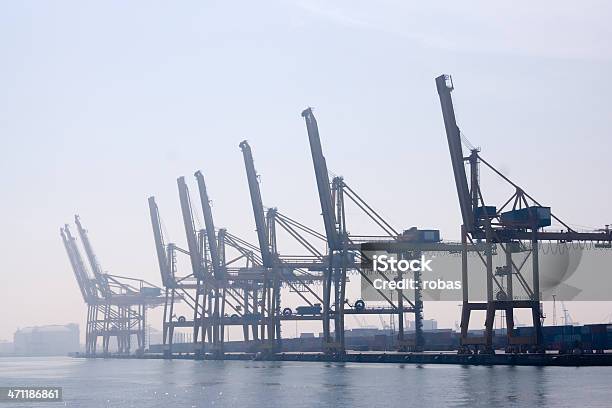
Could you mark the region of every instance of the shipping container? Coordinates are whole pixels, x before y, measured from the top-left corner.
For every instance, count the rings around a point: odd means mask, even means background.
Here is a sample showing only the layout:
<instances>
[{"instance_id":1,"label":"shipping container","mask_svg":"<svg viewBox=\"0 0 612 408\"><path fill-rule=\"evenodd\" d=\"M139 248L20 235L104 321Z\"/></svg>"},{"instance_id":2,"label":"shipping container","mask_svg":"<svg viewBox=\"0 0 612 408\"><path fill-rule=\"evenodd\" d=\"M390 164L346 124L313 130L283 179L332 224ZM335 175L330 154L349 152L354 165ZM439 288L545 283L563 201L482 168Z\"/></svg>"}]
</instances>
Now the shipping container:
<instances>
[{"instance_id":1,"label":"shipping container","mask_svg":"<svg viewBox=\"0 0 612 408\"><path fill-rule=\"evenodd\" d=\"M533 227L540 228L551 225L551 214L550 207L531 206L525 208L503 212L500 216L501 223L507 226L512 226L522 228L529 228Z\"/></svg>"}]
</instances>

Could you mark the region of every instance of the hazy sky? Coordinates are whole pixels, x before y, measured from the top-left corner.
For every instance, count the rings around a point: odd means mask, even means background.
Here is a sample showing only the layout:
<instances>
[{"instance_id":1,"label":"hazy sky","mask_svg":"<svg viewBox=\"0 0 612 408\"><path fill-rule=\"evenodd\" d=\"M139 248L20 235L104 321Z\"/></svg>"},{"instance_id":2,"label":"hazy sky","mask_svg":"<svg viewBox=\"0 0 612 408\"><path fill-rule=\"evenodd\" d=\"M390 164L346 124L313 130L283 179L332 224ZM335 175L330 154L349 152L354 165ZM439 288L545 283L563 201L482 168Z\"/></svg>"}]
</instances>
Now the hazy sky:
<instances>
[{"instance_id":1,"label":"hazy sky","mask_svg":"<svg viewBox=\"0 0 612 408\"><path fill-rule=\"evenodd\" d=\"M15 328L38 324L79 322L84 330L85 309L57 230L78 211L89 231L104 270L159 282L146 198L156 194L169 240L184 244L175 178L184 174L195 192L192 173L200 168L206 177L217 225L256 242L239 141L250 140L266 203L323 230L302 109L314 106L330 171L340 175L400 230L414 225L441 229L444 238L458 238L459 212L434 78L443 72L454 75L456 116L463 132L487 157L570 224L598 227L611 222L609 181L612 122L610 95L612 91L611 3L606 1L468 2L344 1L244 1L166 2L0 1L0 137L3 143L0 164L0 246L3 259L0 275L0 338L11 339ZM610 304L569 306L576 321L597 321L612 313ZM458 319L457 306L453 304L425 314L448 326ZM366 232L366 226L356 219L348 225L354 233ZM499 191L490 185L485 194Z\"/></svg>"}]
</instances>

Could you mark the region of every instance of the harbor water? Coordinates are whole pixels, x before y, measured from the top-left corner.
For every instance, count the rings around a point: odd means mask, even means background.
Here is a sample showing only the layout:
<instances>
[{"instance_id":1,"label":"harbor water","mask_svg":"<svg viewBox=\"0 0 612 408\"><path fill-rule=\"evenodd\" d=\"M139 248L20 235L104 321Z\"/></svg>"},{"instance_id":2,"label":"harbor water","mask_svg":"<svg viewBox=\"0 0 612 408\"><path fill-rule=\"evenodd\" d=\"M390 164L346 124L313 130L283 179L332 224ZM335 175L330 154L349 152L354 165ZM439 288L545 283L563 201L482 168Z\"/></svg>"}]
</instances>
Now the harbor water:
<instances>
[{"instance_id":1,"label":"harbor water","mask_svg":"<svg viewBox=\"0 0 612 408\"><path fill-rule=\"evenodd\" d=\"M63 357L31 357L27 358L0 358L0 386L63 386L63 401L55 403L2 404L7 407L33 406L38 407L229 407L233 408L252 407L401 407L405 406L482 407L546 406L563 407L585 406L586 400L589 407L610 407L612 367L538 367L482 366L303 362L155 360L86 359Z\"/></svg>"}]
</instances>

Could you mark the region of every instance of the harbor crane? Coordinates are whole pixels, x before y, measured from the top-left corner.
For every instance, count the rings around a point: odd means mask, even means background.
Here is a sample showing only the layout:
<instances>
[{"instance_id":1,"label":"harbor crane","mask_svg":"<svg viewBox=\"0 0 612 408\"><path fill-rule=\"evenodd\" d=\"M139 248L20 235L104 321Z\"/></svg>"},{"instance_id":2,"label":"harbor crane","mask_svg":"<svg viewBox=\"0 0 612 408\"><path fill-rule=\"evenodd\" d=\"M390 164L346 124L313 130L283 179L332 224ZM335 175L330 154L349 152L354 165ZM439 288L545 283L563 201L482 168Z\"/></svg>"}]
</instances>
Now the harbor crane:
<instances>
[{"instance_id":1,"label":"harbor crane","mask_svg":"<svg viewBox=\"0 0 612 408\"><path fill-rule=\"evenodd\" d=\"M75 215L75 223L91 269L93 277L89 272L78 247L76 238L72 234L68 223L60 229L60 234L78 285L87 308L86 329L86 356L93 356L97 354L98 339L102 338L102 349L103 355L110 355L110 341L113 337L116 341L117 350L119 354L131 354L132 336L136 337L137 346L136 353L143 353L146 345L146 338L145 334L147 309L161 305L160 288L144 280L104 273L95 254L87 232L78 215Z\"/></svg>"},{"instance_id":2,"label":"harbor crane","mask_svg":"<svg viewBox=\"0 0 612 408\"><path fill-rule=\"evenodd\" d=\"M324 282L324 301L323 305L324 327L324 339L328 353L341 355L345 353L344 326L344 317L345 313L366 314L397 314L399 323L397 342L400 350L420 350L423 346L422 322L423 316L423 309L420 272L415 272L415 285L414 299L408 298L402 289L398 289L396 302L380 290L376 289L377 293L391 306L384 308L366 308L363 300L357 300L353 309L345 309L347 271L352 270L358 272L363 280L374 286L370 274L365 272L359 260L366 258L364 249L373 250L388 250L392 248L401 256L410 259L420 256L422 244L430 244L431 250L448 250L436 247L440 242L438 230L419 230L415 228L399 233L346 183L342 177L336 176L330 181L326 160L323 154L317 121L311 108L307 108L301 114L305 120L324 225L327 239L329 264ZM383 232L382 236L361 236L348 233L345 205L345 197L351 202L375 224ZM404 313L415 313L415 337L413 341L406 339L404 328ZM381 272L378 273L387 280L394 279L402 279L401 273L390 278ZM334 323L334 338L332 341L330 325L332 318Z\"/></svg>"},{"instance_id":3,"label":"harbor crane","mask_svg":"<svg viewBox=\"0 0 612 408\"><path fill-rule=\"evenodd\" d=\"M267 277L264 282L263 302L267 299L271 314L265 317L267 324L267 343L265 352L274 352L279 350L281 337L281 320L312 320L321 319L321 307L322 299L312 286L321 282L323 272L327 267L325 254L318 248L316 244L325 244L326 240L324 235L286 215L279 212L277 208L269 208L265 211L251 148L247 140L238 144L242 151L258 240ZM279 231L284 232L304 250L307 254L293 255L280 255L277 240ZM288 287L290 291L297 293L307 306L299 306L294 314L292 308L281 308L281 291L282 287Z\"/></svg>"},{"instance_id":4,"label":"harbor crane","mask_svg":"<svg viewBox=\"0 0 612 408\"><path fill-rule=\"evenodd\" d=\"M177 270L177 254L189 255L189 252L173 243L166 243L164 237L159 209L155 197L151 195L148 199L149 210L155 246L162 283L165 289L162 331L163 352L167 357L173 354L174 329L182 327L191 327L193 331L192 339L196 344L200 338L204 339L206 335L206 328L203 324L203 318L207 299L201 300L205 293L202 280L197 278L193 272L184 274ZM176 315L175 308L178 303L184 304L192 313L192 320L188 321L185 315Z\"/></svg>"},{"instance_id":5,"label":"harbor crane","mask_svg":"<svg viewBox=\"0 0 612 408\"><path fill-rule=\"evenodd\" d=\"M463 302L461 322L461 352L495 353L492 346L495 314L498 310L505 311L506 319L508 349L513 352L532 351L543 352L542 329L543 312L541 307L539 246L542 241L562 243L575 241L592 242L603 248L609 248L612 240L612 232L608 229L590 232L577 232L551 212L551 208L542 205L521 187L512 181L482 157L480 150L472 147L468 156L464 156L462 148L462 134L457 124L451 94L454 88L450 75L441 75L435 79L440 101L462 220L461 237L463 246L462 255L462 294ZM468 294L468 269L467 246L476 242L482 243L485 248L476 252L486 271L486 302L470 302ZM513 194L499 206L486 201L483 187L480 182L481 164L514 190ZM514 332L514 309L530 309L535 330L532 336L517 336ZM484 336L474 337L467 335L471 311L486 311ZM504 265L496 267L493 258L495 250L500 250L505 257ZM532 278L530 283L525 277L525 266L531 262ZM548 229L553 219L564 227L561 231ZM525 295L520 299L517 288ZM469 180L465 167L466 163L469 170Z\"/></svg>"},{"instance_id":6,"label":"harbor crane","mask_svg":"<svg viewBox=\"0 0 612 408\"><path fill-rule=\"evenodd\" d=\"M262 260L257 247L223 229L215 230L211 207L202 172L198 171L194 175L198 184L205 224L205 228L196 230L191 200L188 187L184 177L178 177L177 182L182 218L187 240L187 251L172 243L165 244L158 209L154 196L149 198L150 214L159 266L166 293L166 300L164 316L164 354L169 357L174 353L173 340L175 328L190 328L193 332L193 350L197 358L223 358L226 326L242 326L244 341L258 340L258 329L261 322L258 300L261 292L262 270ZM188 256L191 272L186 275L177 276L177 252ZM176 315L174 304L177 300L186 304L192 314L192 319Z\"/></svg>"}]
</instances>

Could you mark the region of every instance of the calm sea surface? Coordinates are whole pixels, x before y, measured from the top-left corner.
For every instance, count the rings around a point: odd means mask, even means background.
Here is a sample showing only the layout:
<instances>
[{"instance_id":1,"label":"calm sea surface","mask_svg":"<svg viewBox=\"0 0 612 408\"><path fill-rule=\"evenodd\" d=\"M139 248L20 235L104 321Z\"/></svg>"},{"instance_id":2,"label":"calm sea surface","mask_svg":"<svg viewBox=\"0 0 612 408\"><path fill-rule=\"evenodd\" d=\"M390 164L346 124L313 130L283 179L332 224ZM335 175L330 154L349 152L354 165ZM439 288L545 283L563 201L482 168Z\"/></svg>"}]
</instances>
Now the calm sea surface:
<instances>
[{"instance_id":1,"label":"calm sea surface","mask_svg":"<svg viewBox=\"0 0 612 408\"><path fill-rule=\"evenodd\" d=\"M63 387L64 401L59 403L0 404L7 407L27 406L112 407L306 407L396 407L417 406L440 407L504 407L508 406L543 407L612 407L612 367L565 368L561 367L482 367L468 366L284 362L128 360L75 359L63 358L0 358L0 386L39 385Z\"/></svg>"}]
</instances>

